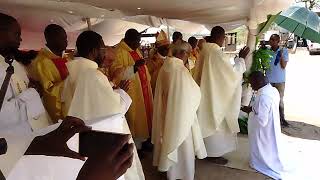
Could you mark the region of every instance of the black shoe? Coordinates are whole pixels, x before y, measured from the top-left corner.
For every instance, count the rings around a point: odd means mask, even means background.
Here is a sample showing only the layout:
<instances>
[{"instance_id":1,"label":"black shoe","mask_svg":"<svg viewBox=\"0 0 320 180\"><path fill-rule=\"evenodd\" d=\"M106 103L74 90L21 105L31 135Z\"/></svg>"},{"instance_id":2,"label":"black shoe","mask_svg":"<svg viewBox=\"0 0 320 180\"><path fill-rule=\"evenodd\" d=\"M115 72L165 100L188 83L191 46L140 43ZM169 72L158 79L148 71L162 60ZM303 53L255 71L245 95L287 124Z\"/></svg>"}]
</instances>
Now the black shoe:
<instances>
[{"instance_id":1,"label":"black shoe","mask_svg":"<svg viewBox=\"0 0 320 180\"><path fill-rule=\"evenodd\" d=\"M228 160L222 157L209 157L205 158L205 159L215 164L220 165L226 165L228 162Z\"/></svg>"},{"instance_id":2,"label":"black shoe","mask_svg":"<svg viewBox=\"0 0 320 180\"><path fill-rule=\"evenodd\" d=\"M151 143L151 139L148 139L148 140L142 143L142 150L148 152L152 152L153 150L153 144Z\"/></svg>"},{"instance_id":3,"label":"black shoe","mask_svg":"<svg viewBox=\"0 0 320 180\"><path fill-rule=\"evenodd\" d=\"M145 158L145 152L144 152L141 150L137 150L138 155L140 160Z\"/></svg>"}]
</instances>

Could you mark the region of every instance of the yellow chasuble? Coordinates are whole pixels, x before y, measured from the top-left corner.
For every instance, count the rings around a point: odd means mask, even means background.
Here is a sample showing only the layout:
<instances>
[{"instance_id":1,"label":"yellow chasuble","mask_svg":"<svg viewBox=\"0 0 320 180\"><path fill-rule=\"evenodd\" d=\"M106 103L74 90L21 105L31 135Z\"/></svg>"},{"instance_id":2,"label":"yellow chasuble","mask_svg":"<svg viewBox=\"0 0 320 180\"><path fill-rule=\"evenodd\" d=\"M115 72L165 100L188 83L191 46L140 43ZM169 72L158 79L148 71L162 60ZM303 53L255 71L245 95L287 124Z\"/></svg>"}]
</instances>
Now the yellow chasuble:
<instances>
[{"instance_id":1,"label":"yellow chasuble","mask_svg":"<svg viewBox=\"0 0 320 180\"><path fill-rule=\"evenodd\" d=\"M199 52L197 48L193 49L192 50L189 57L189 69L192 76L194 76L195 72L195 67L196 63L199 58L200 54L199 56Z\"/></svg>"},{"instance_id":2,"label":"yellow chasuble","mask_svg":"<svg viewBox=\"0 0 320 180\"><path fill-rule=\"evenodd\" d=\"M32 79L39 81L43 89L43 101L44 105L50 116L53 122L56 123L60 119L64 117L65 115L62 110L61 94L64 84L64 80L68 74L67 67L66 69L65 63L67 62L67 58L62 58L58 56L53 53L47 48L42 48L37 57L32 62L29 66L28 69Z\"/></svg>"},{"instance_id":3,"label":"yellow chasuble","mask_svg":"<svg viewBox=\"0 0 320 180\"><path fill-rule=\"evenodd\" d=\"M134 138L149 138L151 131L152 115L153 111L152 107L153 103L152 91L150 83L150 75L148 71L147 66L141 66L139 71L134 74L130 77L124 77L131 80L130 88L128 92L127 92L132 99L132 103L129 110L127 114L127 118L130 129L132 134ZM116 59L113 63L111 67L111 74L126 71L131 68L133 69L133 67L137 58L143 59L140 50L133 51L123 40L118 44L116 51Z\"/></svg>"},{"instance_id":4,"label":"yellow chasuble","mask_svg":"<svg viewBox=\"0 0 320 180\"><path fill-rule=\"evenodd\" d=\"M151 60L148 61L147 64L148 69L151 76L151 84L153 95L155 92L156 84L159 71L163 64L165 59L166 58L162 56L158 53L156 53Z\"/></svg>"}]
</instances>

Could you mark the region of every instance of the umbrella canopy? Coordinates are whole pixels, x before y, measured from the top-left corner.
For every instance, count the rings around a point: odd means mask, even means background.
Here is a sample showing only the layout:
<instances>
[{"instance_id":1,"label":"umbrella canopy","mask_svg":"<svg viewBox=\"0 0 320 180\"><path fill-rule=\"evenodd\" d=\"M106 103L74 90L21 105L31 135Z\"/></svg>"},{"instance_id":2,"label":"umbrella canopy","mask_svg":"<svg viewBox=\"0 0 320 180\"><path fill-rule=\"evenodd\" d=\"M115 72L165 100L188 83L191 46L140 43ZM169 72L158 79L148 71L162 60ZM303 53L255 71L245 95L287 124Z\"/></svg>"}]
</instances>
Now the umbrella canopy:
<instances>
[{"instance_id":1,"label":"umbrella canopy","mask_svg":"<svg viewBox=\"0 0 320 180\"><path fill-rule=\"evenodd\" d=\"M304 7L299 7L293 6L279 14L275 21L276 24L285 29L286 29L292 33L306 39L320 43L320 36L319 32L320 28L320 22L319 18L317 14Z\"/></svg>"}]
</instances>

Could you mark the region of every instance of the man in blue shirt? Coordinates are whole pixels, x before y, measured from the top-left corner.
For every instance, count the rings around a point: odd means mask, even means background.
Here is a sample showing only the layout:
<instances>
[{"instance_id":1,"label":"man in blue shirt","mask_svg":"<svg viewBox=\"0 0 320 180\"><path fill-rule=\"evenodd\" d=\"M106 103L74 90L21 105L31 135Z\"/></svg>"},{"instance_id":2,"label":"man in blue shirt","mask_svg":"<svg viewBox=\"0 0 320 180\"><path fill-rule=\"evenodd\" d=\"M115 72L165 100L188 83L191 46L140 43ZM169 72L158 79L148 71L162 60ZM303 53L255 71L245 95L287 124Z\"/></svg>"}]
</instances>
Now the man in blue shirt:
<instances>
[{"instance_id":1,"label":"man in blue shirt","mask_svg":"<svg viewBox=\"0 0 320 180\"><path fill-rule=\"evenodd\" d=\"M289 61L288 50L285 48L280 48L279 45L280 40L280 36L276 34L273 34L270 38L269 43L271 47L271 49L274 53L270 63L271 67L267 74L269 81L279 92L280 96L280 108L279 106L280 115L281 125L285 127L289 125L287 121L285 120L284 111L284 104L283 100L285 88L286 74L286 70L287 62Z\"/></svg>"}]
</instances>

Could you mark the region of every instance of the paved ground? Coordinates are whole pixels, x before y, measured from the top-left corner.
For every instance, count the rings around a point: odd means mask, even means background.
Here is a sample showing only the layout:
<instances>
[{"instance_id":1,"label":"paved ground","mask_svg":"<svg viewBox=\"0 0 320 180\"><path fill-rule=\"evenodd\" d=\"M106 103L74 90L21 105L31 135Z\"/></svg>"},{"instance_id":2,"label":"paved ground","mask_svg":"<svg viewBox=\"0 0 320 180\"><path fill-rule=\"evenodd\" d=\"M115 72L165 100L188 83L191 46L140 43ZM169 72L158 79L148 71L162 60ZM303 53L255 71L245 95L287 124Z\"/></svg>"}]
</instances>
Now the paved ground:
<instances>
[{"instance_id":1,"label":"paved ground","mask_svg":"<svg viewBox=\"0 0 320 180\"><path fill-rule=\"evenodd\" d=\"M229 167L218 166L213 164L208 161L204 160L197 160L196 165L196 171L195 180L268 180L271 179L261 174L252 172L235 169L227 168ZM320 140L320 127L315 126L300 122L289 121L290 126L283 129L283 133L290 136L299 138L315 140ZM156 168L152 166L152 153L147 153L144 159L141 160L145 172L146 180L166 180L166 174L157 172Z\"/></svg>"},{"instance_id":2,"label":"paved ground","mask_svg":"<svg viewBox=\"0 0 320 180\"><path fill-rule=\"evenodd\" d=\"M257 173L239 170L215 165L205 160L197 160L196 165L196 171L195 180L267 180L268 178L262 175ZM141 160L144 169L145 175L146 180L166 180L166 174L157 172L156 168L152 166L152 154L148 153L145 158Z\"/></svg>"},{"instance_id":3,"label":"paved ground","mask_svg":"<svg viewBox=\"0 0 320 180\"><path fill-rule=\"evenodd\" d=\"M290 61L287 66L287 78L285 96L284 100L285 102L285 112L288 120L303 122L315 125L320 126L320 111L319 107L320 97L320 85L319 81L320 73L320 55L309 56L307 49L297 49L296 54L289 54Z\"/></svg>"}]
</instances>

